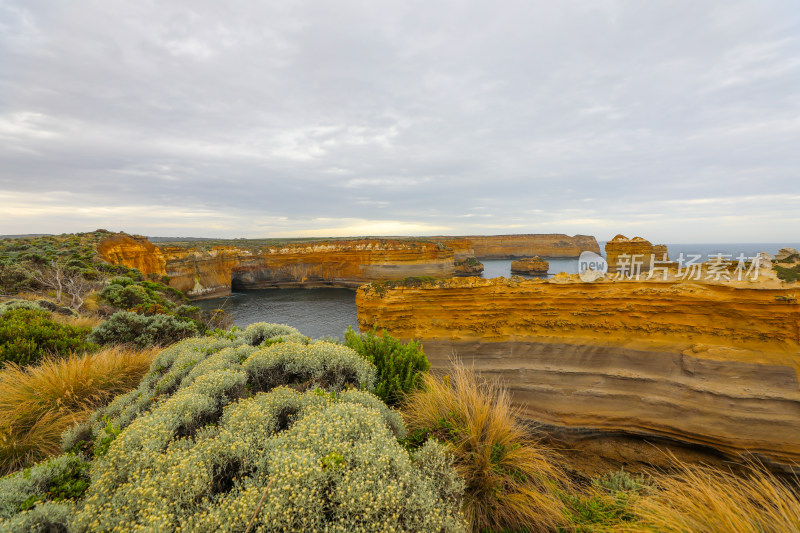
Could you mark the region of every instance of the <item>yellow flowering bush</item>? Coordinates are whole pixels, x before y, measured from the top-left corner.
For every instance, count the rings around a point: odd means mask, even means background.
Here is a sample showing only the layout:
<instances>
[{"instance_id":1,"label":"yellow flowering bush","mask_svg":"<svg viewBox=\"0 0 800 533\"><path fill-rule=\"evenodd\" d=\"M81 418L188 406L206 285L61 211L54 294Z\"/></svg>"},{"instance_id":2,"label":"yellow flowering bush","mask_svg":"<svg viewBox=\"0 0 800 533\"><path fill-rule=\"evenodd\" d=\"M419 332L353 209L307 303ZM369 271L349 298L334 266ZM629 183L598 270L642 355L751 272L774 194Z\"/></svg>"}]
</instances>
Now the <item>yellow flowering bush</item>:
<instances>
[{"instance_id":1,"label":"yellow flowering bush","mask_svg":"<svg viewBox=\"0 0 800 533\"><path fill-rule=\"evenodd\" d=\"M370 392L375 384L375 367L346 346L324 341L310 343L282 327L259 324L229 338L190 338L160 352L139 387L95 413L90 423L65 434L63 445L69 449L81 440L94 441L91 481L83 499L51 509L43 504L12 516L0 528L15 521L31 530L54 527L75 531L244 531L252 521L252 531L463 531L465 526L460 510L463 485L443 447L432 441L412 454L397 441L407 435L401 416Z\"/></svg>"}]
</instances>

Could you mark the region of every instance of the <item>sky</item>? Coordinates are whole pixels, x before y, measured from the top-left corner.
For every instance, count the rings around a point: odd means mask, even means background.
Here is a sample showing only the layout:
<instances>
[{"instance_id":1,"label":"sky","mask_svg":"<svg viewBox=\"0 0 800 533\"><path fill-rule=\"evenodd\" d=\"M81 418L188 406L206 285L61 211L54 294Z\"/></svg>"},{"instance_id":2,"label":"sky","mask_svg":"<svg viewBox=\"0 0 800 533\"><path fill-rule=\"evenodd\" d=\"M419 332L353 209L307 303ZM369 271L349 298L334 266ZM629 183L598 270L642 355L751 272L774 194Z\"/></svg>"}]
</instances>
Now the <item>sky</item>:
<instances>
[{"instance_id":1,"label":"sky","mask_svg":"<svg viewBox=\"0 0 800 533\"><path fill-rule=\"evenodd\" d=\"M617 234L640 235L655 242L800 242L800 4L795 0L470 1L310 1L0 0L0 234L57 233L105 229L155 236L238 237L548 233L587 234L606 240Z\"/></svg>"}]
</instances>

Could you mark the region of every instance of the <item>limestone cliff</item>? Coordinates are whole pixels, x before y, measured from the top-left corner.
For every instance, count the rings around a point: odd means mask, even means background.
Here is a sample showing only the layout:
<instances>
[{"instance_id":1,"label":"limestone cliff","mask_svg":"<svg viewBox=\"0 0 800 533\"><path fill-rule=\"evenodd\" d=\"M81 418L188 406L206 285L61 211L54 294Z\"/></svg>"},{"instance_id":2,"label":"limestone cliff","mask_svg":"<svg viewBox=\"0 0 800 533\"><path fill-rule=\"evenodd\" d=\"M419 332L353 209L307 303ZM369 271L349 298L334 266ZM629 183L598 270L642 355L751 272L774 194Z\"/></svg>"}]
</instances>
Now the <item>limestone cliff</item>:
<instances>
[{"instance_id":1,"label":"limestone cliff","mask_svg":"<svg viewBox=\"0 0 800 533\"><path fill-rule=\"evenodd\" d=\"M515 274L536 275L547 274L549 270L549 263L537 256L531 258L521 259L512 261L511 266L511 273Z\"/></svg>"},{"instance_id":2,"label":"limestone cliff","mask_svg":"<svg viewBox=\"0 0 800 533\"><path fill-rule=\"evenodd\" d=\"M228 294L233 287L244 289L304 287L356 287L366 282L417 276L443 277L480 274L484 268L475 258L475 249L488 257L514 257L540 254L556 257L577 257L582 250L599 250L595 237L554 235L513 235L466 237L313 240L277 243L266 240L237 240L218 243L176 244L165 243L155 246L145 238L114 234L98 247L103 258L111 263L138 268L147 274L153 273L170 275L172 286L185 292L194 299Z\"/></svg>"},{"instance_id":3,"label":"limestone cliff","mask_svg":"<svg viewBox=\"0 0 800 533\"><path fill-rule=\"evenodd\" d=\"M456 261L471 255L479 259L510 259L537 256L555 258L577 258L582 251L592 251L600 254L599 246L595 237L583 235L570 236L563 234L518 234L510 235L447 237L434 237L428 239L437 240L454 249Z\"/></svg>"},{"instance_id":4,"label":"limestone cliff","mask_svg":"<svg viewBox=\"0 0 800 533\"><path fill-rule=\"evenodd\" d=\"M639 264L639 268L633 267L633 270L646 271L650 269L651 255L655 261L665 262L669 261L666 244L654 245L649 241L640 237L634 237L630 239L622 235L616 235L613 239L607 242L605 246L606 258L609 272L616 272L620 263L620 256L624 255L628 256L625 262L626 266L626 270L631 269L634 260L632 256L636 256L635 261Z\"/></svg>"},{"instance_id":5,"label":"limestone cliff","mask_svg":"<svg viewBox=\"0 0 800 533\"><path fill-rule=\"evenodd\" d=\"M166 273L171 277L171 285L196 298L227 294L232 288L247 289L304 287L356 287L366 282L417 276L448 277L454 274L453 250L436 243L380 239L320 241L260 247L213 246L209 249L186 246L163 245L161 251L166 261Z\"/></svg>"},{"instance_id":6,"label":"limestone cliff","mask_svg":"<svg viewBox=\"0 0 800 533\"><path fill-rule=\"evenodd\" d=\"M454 265L455 267L455 275L463 277L476 276L480 276L484 270L484 265L474 257L471 256L461 261L456 261Z\"/></svg>"},{"instance_id":7,"label":"limestone cliff","mask_svg":"<svg viewBox=\"0 0 800 533\"><path fill-rule=\"evenodd\" d=\"M760 283L714 283L626 281L583 283L574 276L561 275L552 280L455 278L415 287L374 288L368 284L357 291L358 319L362 330L378 326L399 337L421 339L434 367L444 368L453 351L484 374L503 379L526 416L543 424L609 434L620 433L670 439L710 447L730 454L755 453L766 460L784 465L800 463L800 303L800 284L788 284L764 277Z\"/></svg>"},{"instance_id":8,"label":"limestone cliff","mask_svg":"<svg viewBox=\"0 0 800 533\"><path fill-rule=\"evenodd\" d=\"M166 260L162 252L145 237L122 234L113 234L98 244L97 251L104 260L112 264L123 264L131 268L135 268L146 274L155 274L164 275L166 271Z\"/></svg>"}]
</instances>

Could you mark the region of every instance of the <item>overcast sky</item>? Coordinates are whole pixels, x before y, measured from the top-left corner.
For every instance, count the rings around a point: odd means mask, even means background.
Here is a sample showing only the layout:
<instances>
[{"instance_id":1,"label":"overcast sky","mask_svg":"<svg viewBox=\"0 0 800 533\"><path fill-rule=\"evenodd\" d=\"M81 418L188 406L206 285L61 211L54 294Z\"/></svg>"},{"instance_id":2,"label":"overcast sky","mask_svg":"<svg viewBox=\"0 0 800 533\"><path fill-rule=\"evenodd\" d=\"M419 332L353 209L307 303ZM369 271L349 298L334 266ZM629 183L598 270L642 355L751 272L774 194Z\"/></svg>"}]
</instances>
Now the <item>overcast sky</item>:
<instances>
[{"instance_id":1,"label":"overcast sky","mask_svg":"<svg viewBox=\"0 0 800 533\"><path fill-rule=\"evenodd\" d=\"M605 240L618 233L641 235L657 242L800 242L800 4L796 1L641 1L310 1L0 0L0 234L88 231L98 228L150 235L231 237L542 233L585 233Z\"/></svg>"}]
</instances>

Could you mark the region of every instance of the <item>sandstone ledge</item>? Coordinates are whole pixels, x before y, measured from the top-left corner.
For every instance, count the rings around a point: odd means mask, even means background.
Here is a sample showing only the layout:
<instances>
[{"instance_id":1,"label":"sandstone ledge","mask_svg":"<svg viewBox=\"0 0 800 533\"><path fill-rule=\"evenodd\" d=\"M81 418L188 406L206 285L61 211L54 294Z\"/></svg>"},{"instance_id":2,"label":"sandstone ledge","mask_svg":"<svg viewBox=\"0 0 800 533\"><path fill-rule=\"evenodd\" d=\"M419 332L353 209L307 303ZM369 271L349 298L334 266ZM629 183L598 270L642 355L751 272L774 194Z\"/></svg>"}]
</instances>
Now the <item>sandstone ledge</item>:
<instances>
[{"instance_id":1,"label":"sandstone ledge","mask_svg":"<svg viewBox=\"0 0 800 533\"><path fill-rule=\"evenodd\" d=\"M534 257L512 261L511 266L511 273L515 274L538 275L547 274L549 270L549 263L537 256Z\"/></svg>"},{"instance_id":2,"label":"sandstone ledge","mask_svg":"<svg viewBox=\"0 0 800 533\"><path fill-rule=\"evenodd\" d=\"M359 325L363 330L377 326L398 337L420 339L435 368L444 368L453 352L485 375L502 379L525 415L535 422L608 434L624 434L667 439L713 448L730 455L754 454L769 462L789 468L800 463L800 306L800 283L788 284L765 277L760 283L622 282L583 283L568 275L552 281L512 279L483 280L475 278L453 279L416 287L392 287L377 295L368 285L357 291Z\"/></svg>"},{"instance_id":3,"label":"sandstone ledge","mask_svg":"<svg viewBox=\"0 0 800 533\"><path fill-rule=\"evenodd\" d=\"M125 235L113 235L97 248L107 262L138 268L146 274L169 275L171 280L170 284L194 299L226 295L233 289L342 287L353 288L367 282L420 276L437 278L480 274L483 266L463 263L479 254L489 257L514 257L538 254L559 257L577 257L584 249L599 250L595 237L579 235L573 237L559 234L463 237L356 238L278 242L273 239L175 243L161 243L156 247L145 238L135 238Z\"/></svg>"}]
</instances>

